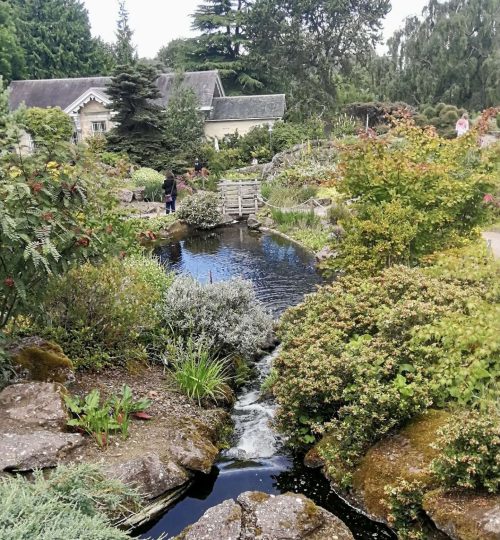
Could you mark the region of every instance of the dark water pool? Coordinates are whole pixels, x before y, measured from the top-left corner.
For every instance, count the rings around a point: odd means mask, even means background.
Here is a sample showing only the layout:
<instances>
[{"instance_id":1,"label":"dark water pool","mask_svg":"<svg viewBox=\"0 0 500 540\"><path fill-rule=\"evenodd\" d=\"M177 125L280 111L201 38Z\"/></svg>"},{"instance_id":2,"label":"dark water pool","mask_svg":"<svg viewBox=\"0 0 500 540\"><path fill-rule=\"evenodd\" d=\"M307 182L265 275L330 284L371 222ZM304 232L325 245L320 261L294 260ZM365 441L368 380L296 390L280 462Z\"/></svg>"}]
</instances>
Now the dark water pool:
<instances>
[{"instance_id":1,"label":"dark water pool","mask_svg":"<svg viewBox=\"0 0 500 540\"><path fill-rule=\"evenodd\" d=\"M224 454L209 475L198 475L194 484L182 499L146 530L139 532L145 537L158 538L162 533L171 538L199 519L207 509L229 498L235 499L243 491L256 490L274 494L289 492L302 493L343 520L349 527L357 540L397 538L389 529L372 521L352 508L332 491L328 482L319 471L307 469L300 460L288 454L278 434L272 429L271 421L275 406L272 401L261 401L259 389L272 364L273 353L257 364L258 377L241 391L233 413L236 428L232 448ZM305 294L312 292L323 281L315 271L314 256L277 235L250 233L245 226L237 226L210 233L198 234L182 240L162 245L156 252L166 266L176 271L190 274L203 281L218 281L240 276L253 281L258 298L276 317L285 309L300 302Z\"/></svg>"}]
</instances>

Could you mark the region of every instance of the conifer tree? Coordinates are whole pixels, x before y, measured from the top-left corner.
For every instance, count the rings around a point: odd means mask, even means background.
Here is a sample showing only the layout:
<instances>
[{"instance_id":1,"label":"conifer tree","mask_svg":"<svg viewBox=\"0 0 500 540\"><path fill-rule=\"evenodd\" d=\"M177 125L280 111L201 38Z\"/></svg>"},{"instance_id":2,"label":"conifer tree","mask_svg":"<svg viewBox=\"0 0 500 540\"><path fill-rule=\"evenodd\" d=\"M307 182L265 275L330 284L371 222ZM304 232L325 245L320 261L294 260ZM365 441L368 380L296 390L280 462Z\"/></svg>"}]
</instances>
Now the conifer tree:
<instances>
[{"instance_id":1,"label":"conifer tree","mask_svg":"<svg viewBox=\"0 0 500 540\"><path fill-rule=\"evenodd\" d=\"M244 29L246 17L251 4L251 0L205 0L203 4L199 5L193 16L193 29L201 32L201 36L196 41L196 47L192 56L195 60L196 68L200 70L217 69L225 81L226 89L231 93L251 92L262 87L262 83L257 79L246 61L246 47L248 40Z\"/></svg>"},{"instance_id":2,"label":"conifer tree","mask_svg":"<svg viewBox=\"0 0 500 540\"><path fill-rule=\"evenodd\" d=\"M107 92L111 100L110 108L115 114L113 119L117 124L115 128L108 133L108 145L110 150L116 152L126 152L132 160L141 165L156 168L162 168L164 158L162 154L165 126L165 111L154 101L161 97L156 82L158 74L155 68L150 65L140 63L118 67Z\"/></svg>"},{"instance_id":3,"label":"conifer tree","mask_svg":"<svg viewBox=\"0 0 500 540\"><path fill-rule=\"evenodd\" d=\"M15 10L17 35L25 56L27 71L26 76L33 79L46 78L59 78L96 75L101 73L102 69L96 49L96 43L91 34L90 24L87 11L80 0L10 0Z\"/></svg>"},{"instance_id":4,"label":"conifer tree","mask_svg":"<svg viewBox=\"0 0 500 540\"><path fill-rule=\"evenodd\" d=\"M130 65L137 61L137 55L135 47L132 42L133 32L130 27L129 22L129 15L126 6L125 0L119 0L119 12L117 26L115 51L116 61L117 65Z\"/></svg>"},{"instance_id":5,"label":"conifer tree","mask_svg":"<svg viewBox=\"0 0 500 540\"><path fill-rule=\"evenodd\" d=\"M24 53L20 45L19 40L14 22L14 18L15 14L13 8L8 2L1 0L0 3L0 76L6 81L13 79L18 79L22 77L25 67Z\"/></svg>"}]
</instances>

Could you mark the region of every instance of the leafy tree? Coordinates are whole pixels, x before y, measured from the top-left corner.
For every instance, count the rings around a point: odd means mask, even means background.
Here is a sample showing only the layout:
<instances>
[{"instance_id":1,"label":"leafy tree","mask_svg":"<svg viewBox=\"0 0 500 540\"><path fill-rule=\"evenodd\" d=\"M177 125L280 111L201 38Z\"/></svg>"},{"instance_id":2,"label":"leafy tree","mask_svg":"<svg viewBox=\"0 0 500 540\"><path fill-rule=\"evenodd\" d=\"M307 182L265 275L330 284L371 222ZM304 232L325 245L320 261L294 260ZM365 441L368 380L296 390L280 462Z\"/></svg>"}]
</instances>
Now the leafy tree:
<instances>
[{"instance_id":1,"label":"leafy tree","mask_svg":"<svg viewBox=\"0 0 500 540\"><path fill-rule=\"evenodd\" d=\"M197 50L197 42L195 38L187 39L180 38L172 40L168 45L161 48L156 57L156 60L161 63L164 68L174 71L184 71L197 70L197 64L194 58L195 51Z\"/></svg>"},{"instance_id":2,"label":"leafy tree","mask_svg":"<svg viewBox=\"0 0 500 540\"><path fill-rule=\"evenodd\" d=\"M59 108L31 108L24 111L22 118L26 131L32 136L36 146L47 148L53 150L60 142L69 142L74 129L73 123L69 116Z\"/></svg>"},{"instance_id":3,"label":"leafy tree","mask_svg":"<svg viewBox=\"0 0 500 540\"><path fill-rule=\"evenodd\" d=\"M8 81L12 79L18 79L23 76L25 67L24 54L23 49L21 48L15 25L13 19L13 8L6 0L0 0L0 76Z\"/></svg>"},{"instance_id":4,"label":"leafy tree","mask_svg":"<svg viewBox=\"0 0 500 540\"><path fill-rule=\"evenodd\" d=\"M285 0L257 0L249 15L246 30L251 42L250 51L251 60L273 89L286 91L289 96L290 114L303 115L314 111L321 112L336 105L339 77L344 70L349 70L355 58L370 53L379 36L382 18L388 13L391 3L387 0L296 0L292 2Z\"/></svg>"},{"instance_id":5,"label":"leafy tree","mask_svg":"<svg viewBox=\"0 0 500 540\"><path fill-rule=\"evenodd\" d=\"M100 73L103 67L100 63L99 56L96 52L96 41L92 38L88 14L83 4L78 0L10 0L15 9L16 17L15 23L20 44L24 51L26 62L26 77L35 79L46 78L88 76Z\"/></svg>"},{"instance_id":6,"label":"leafy tree","mask_svg":"<svg viewBox=\"0 0 500 540\"><path fill-rule=\"evenodd\" d=\"M204 133L204 120L199 111L199 102L193 90L181 88L182 76L176 80L176 87L168 104L166 115L166 124L164 133L167 164L171 170L183 172L192 164L199 153Z\"/></svg>"},{"instance_id":7,"label":"leafy tree","mask_svg":"<svg viewBox=\"0 0 500 540\"><path fill-rule=\"evenodd\" d=\"M416 104L443 102L476 110L495 105L500 100L500 38L499 34L500 0L450 0L444 3L430 0L421 19L414 17L407 19L404 27L395 33L389 42L389 56L384 60L387 70L381 81L391 99L404 99Z\"/></svg>"},{"instance_id":8,"label":"leafy tree","mask_svg":"<svg viewBox=\"0 0 500 540\"><path fill-rule=\"evenodd\" d=\"M107 92L111 100L110 108L115 112L114 120L118 125L107 134L109 150L113 152L127 153L131 159L141 165L154 168L161 167L164 147L165 111L154 101L162 97L155 83L158 76L156 69L149 65L141 64L131 65L118 67Z\"/></svg>"},{"instance_id":9,"label":"leafy tree","mask_svg":"<svg viewBox=\"0 0 500 540\"><path fill-rule=\"evenodd\" d=\"M101 66L100 69L99 74L103 75L107 75L112 74L115 68L117 63L115 54L114 45L106 42L99 37L95 39L95 52L98 65Z\"/></svg>"},{"instance_id":10,"label":"leafy tree","mask_svg":"<svg viewBox=\"0 0 500 540\"><path fill-rule=\"evenodd\" d=\"M116 63L119 65L127 65L132 64L137 61L137 55L136 50L132 42L133 31L131 29L129 23L129 15L126 6L125 0L120 0L119 5L119 15L117 23L117 30L116 35L117 39L115 49Z\"/></svg>"},{"instance_id":11,"label":"leafy tree","mask_svg":"<svg viewBox=\"0 0 500 540\"><path fill-rule=\"evenodd\" d=\"M197 47L192 55L198 70L217 69L225 81L228 91L235 93L250 92L263 87L262 83L257 79L246 58L246 48L249 44L245 29L246 18L251 4L251 0L206 0L203 4L199 5L193 16L193 29L200 31L201 35L195 42Z\"/></svg>"}]
</instances>

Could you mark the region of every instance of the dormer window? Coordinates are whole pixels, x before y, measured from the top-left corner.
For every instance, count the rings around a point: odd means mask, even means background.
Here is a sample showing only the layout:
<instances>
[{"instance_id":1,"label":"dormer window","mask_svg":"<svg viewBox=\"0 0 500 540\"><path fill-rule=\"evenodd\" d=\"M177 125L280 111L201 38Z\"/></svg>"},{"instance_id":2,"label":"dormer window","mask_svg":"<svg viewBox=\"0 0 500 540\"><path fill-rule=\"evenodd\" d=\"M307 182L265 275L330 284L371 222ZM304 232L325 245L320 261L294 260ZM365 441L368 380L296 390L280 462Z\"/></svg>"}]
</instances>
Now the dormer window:
<instances>
[{"instance_id":1,"label":"dormer window","mask_svg":"<svg viewBox=\"0 0 500 540\"><path fill-rule=\"evenodd\" d=\"M106 132L106 122L104 121L93 121L92 124L92 133L93 135L102 134Z\"/></svg>"}]
</instances>

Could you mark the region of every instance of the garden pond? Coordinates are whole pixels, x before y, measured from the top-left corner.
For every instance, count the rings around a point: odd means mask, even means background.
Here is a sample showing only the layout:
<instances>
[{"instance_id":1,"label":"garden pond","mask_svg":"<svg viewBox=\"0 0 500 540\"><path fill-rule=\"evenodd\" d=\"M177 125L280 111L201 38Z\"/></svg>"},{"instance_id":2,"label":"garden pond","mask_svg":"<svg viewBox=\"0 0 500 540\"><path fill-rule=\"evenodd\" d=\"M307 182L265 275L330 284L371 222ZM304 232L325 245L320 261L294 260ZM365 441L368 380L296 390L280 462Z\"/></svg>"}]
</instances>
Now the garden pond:
<instances>
[{"instance_id":1,"label":"garden pond","mask_svg":"<svg viewBox=\"0 0 500 540\"><path fill-rule=\"evenodd\" d=\"M347 504L334 492L320 471L306 468L301 459L288 453L280 436L273 429L271 423L275 407L274 401L261 398L260 386L270 370L276 350L257 363L257 377L240 391L233 413L235 428L232 448L222 453L218 462L209 475L199 475L185 496L153 524L141 532L146 537L157 538L164 534L169 538L178 534L187 526L198 520L206 510L245 491L262 491L275 494L290 492L302 493L343 520L357 539L383 539L396 538L394 534L384 526L370 520ZM191 274L203 282L225 280L234 277L242 277L253 282L258 298L276 318L287 308L299 303L305 294L312 292L323 280L316 271L314 255L280 236L251 232L244 224L215 231L193 234L183 239L169 242L158 247L156 252L165 266L177 272Z\"/></svg>"}]
</instances>

